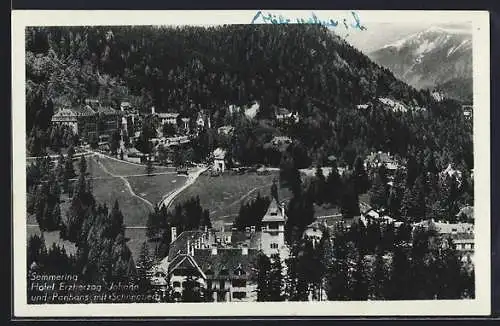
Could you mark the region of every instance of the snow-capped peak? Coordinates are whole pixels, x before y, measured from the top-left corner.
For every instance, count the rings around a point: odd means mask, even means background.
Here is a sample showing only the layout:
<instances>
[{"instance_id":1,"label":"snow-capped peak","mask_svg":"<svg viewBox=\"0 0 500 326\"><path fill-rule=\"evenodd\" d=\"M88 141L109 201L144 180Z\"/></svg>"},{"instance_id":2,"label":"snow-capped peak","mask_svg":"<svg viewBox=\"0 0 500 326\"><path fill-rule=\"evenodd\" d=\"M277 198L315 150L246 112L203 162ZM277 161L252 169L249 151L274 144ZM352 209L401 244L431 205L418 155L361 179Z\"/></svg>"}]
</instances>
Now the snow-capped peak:
<instances>
[{"instance_id":1,"label":"snow-capped peak","mask_svg":"<svg viewBox=\"0 0 500 326\"><path fill-rule=\"evenodd\" d=\"M395 48L398 50L403 47L418 44L417 54L420 54L428 52L440 44L447 42L452 35L471 34L462 28L452 27L432 26L424 30L414 33L400 39L384 46L381 48Z\"/></svg>"}]
</instances>

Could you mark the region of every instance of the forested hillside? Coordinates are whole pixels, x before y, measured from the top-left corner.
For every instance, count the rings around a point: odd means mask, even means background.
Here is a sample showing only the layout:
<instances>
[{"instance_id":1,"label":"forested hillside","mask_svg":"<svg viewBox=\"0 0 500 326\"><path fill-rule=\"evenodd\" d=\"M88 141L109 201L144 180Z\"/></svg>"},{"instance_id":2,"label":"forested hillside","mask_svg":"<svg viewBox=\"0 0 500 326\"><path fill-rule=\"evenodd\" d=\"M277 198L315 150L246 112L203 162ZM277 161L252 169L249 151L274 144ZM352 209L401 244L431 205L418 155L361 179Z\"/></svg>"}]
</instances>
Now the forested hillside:
<instances>
[{"instance_id":1,"label":"forested hillside","mask_svg":"<svg viewBox=\"0 0 500 326\"><path fill-rule=\"evenodd\" d=\"M335 154L347 164L352 164L355 157L371 150L386 150L403 155L413 148L417 153L439 149L438 160L444 164L449 161L465 162L472 168L472 140L471 129L464 121L458 106L453 102L434 104L427 91L418 91L398 80L386 69L374 64L370 59L325 28L314 25L231 25L207 28L199 27L115 27L29 28L26 35L27 95L27 131L31 137L50 138L49 122L55 106L62 102L75 104L87 97L96 97L115 104L126 98L144 112L154 105L157 111L178 111L193 116L200 108L209 112L216 126L222 123L228 104L244 105L256 100L261 104L258 117L263 118L273 114L275 106L282 106L299 113L303 119L291 130L286 131L308 149L310 157L316 158L318 152ZM370 110L356 111L355 105L370 102L381 96L397 99L410 106L415 105L429 108L426 113L397 113L385 110L377 103ZM259 145L266 137L256 134L254 128L245 134Z\"/></svg>"}]
</instances>

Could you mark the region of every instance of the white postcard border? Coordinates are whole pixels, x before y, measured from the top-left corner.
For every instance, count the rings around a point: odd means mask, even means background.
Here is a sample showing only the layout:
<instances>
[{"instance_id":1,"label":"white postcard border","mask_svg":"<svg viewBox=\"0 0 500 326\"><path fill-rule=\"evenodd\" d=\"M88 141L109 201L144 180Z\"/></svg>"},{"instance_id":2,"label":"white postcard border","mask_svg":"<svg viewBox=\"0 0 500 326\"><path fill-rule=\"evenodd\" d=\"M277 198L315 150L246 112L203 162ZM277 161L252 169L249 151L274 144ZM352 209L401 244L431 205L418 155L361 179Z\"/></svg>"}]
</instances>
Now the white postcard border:
<instances>
[{"instance_id":1,"label":"white postcard border","mask_svg":"<svg viewBox=\"0 0 500 326\"><path fill-rule=\"evenodd\" d=\"M352 302L220 303L100 304L28 305L26 295L26 235L25 114L25 46L24 27L30 26L117 25L200 25L249 24L258 10L234 11L49 11L13 10L12 15L12 64L13 180L13 275L14 317L134 317L275 316L365 316L470 315L489 315L491 307L490 252L490 61L489 13L482 11L357 11L363 22L386 22L429 21L444 22L471 21L473 28L474 137L475 233L475 268L476 300L384 301ZM312 11L265 10L270 13L291 17L310 17ZM321 11L313 11L319 18L346 17L350 11Z\"/></svg>"}]
</instances>

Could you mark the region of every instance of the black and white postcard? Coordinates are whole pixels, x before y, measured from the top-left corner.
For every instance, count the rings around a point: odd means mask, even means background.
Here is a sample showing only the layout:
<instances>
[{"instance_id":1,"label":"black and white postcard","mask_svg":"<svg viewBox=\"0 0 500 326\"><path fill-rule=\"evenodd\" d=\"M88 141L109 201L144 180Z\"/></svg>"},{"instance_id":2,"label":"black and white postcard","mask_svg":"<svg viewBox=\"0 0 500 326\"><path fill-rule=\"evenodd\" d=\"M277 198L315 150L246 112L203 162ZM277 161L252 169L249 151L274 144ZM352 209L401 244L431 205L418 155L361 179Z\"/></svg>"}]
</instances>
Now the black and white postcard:
<instances>
[{"instance_id":1,"label":"black and white postcard","mask_svg":"<svg viewBox=\"0 0 500 326\"><path fill-rule=\"evenodd\" d=\"M13 163L14 312L17 317L279 316L353 316L486 315L490 313L489 17L487 12L447 11L249 11L14 11L12 16L13 64Z\"/></svg>"}]
</instances>

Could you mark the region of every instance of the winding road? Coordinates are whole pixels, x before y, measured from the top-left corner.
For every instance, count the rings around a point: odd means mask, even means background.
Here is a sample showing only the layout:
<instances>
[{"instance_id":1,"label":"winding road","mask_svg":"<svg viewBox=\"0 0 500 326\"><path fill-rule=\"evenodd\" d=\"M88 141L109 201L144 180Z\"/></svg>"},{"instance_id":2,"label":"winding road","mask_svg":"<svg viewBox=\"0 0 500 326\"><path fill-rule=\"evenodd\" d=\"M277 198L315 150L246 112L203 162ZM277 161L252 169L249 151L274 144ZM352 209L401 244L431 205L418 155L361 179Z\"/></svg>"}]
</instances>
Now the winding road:
<instances>
[{"instance_id":1,"label":"winding road","mask_svg":"<svg viewBox=\"0 0 500 326\"><path fill-rule=\"evenodd\" d=\"M188 187L193 184L196 180L202 173L208 169L208 167L203 167L205 168L197 168L197 170L193 172L189 172L188 177L186 181L183 186L172 191L165 195L160 201L158 205L160 209L164 206L168 209L178 194L179 194Z\"/></svg>"},{"instance_id":2,"label":"winding road","mask_svg":"<svg viewBox=\"0 0 500 326\"><path fill-rule=\"evenodd\" d=\"M181 192L194 183L201 174L209 168L207 166L202 168L196 168L196 170L189 172L186 182L180 187L164 195L157 205L160 208L164 206L168 209L174 200ZM131 195L138 198L144 202L154 211L155 206L154 204L138 195L134 192L131 186L126 177L135 176L145 176L148 174L124 175L118 175L111 172L99 161L96 163L102 168L104 172L115 178L120 178L125 184L128 190ZM139 166L145 166L140 164L120 160L104 154L96 152L93 152L95 156L103 157L123 163L128 164ZM159 172L154 175L171 174L176 174L176 172ZM136 228L142 228L141 226Z\"/></svg>"}]
</instances>

